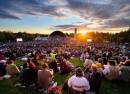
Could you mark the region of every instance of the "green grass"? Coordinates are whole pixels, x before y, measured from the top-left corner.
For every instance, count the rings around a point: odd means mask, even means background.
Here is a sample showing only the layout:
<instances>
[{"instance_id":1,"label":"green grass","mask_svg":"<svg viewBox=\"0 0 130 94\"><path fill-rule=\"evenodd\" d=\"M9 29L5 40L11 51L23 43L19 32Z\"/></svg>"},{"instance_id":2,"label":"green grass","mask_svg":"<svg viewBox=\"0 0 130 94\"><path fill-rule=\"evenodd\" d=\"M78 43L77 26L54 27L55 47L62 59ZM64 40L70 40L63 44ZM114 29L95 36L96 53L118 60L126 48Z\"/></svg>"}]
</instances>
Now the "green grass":
<instances>
[{"instance_id":1,"label":"green grass","mask_svg":"<svg viewBox=\"0 0 130 94\"><path fill-rule=\"evenodd\" d=\"M65 81L73 74L71 73L64 75L63 75L59 73L55 73L55 81L57 81L59 85L61 85L62 86ZM79 58L74 58L69 61L72 62L75 67L79 67L80 66L81 68L82 66L83 68L82 63Z\"/></svg>"},{"instance_id":2,"label":"green grass","mask_svg":"<svg viewBox=\"0 0 130 94\"><path fill-rule=\"evenodd\" d=\"M100 90L100 93L98 94L130 94L130 89L129 86L130 88L130 83L121 82L117 81L115 82L103 80L102 83Z\"/></svg>"},{"instance_id":3,"label":"green grass","mask_svg":"<svg viewBox=\"0 0 130 94\"><path fill-rule=\"evenodd\" d=\"M103 79L102 84L100 88L99 94L130 94L130 83L118 82L112 82L104 80ZM15 77L13 78L8 80L4 80L0 81L0 94L39 94L38 92L28 89L17 88L14 86L17 81L17 78ZM54 78L56 82L57 80L58 84L58 85L63 86L63 84L72 74L72 73L64 75L62 75L59 73L55 73L55 78ZM74 65L76 67L81 66L79 67L83 67L82 62L78 59L80 58L74 58L70 60ZM18 60L16 62L17 66L19 66L23 64L24 63ZM67 91L63 91L63 94L67 94Z\"/></svg>"},{"instance_id":4,"label":"green grass","mask_svg":"<svg viewBox=\"0 0 130 94\"><path fill-rule=\"evenodd\" d=\"M17 82L17 78L15 76L14 78L7 80L0 81L0 94L40 94L38 92L27 89L18 88L14 87L15 83Z\"/></svg>"},{"instance_id":5,"label":"green grass","mask_svg":"<svg viewBox=\"0 0 130 94\"><path fill-rule=\"evenodd\" d=\"M21 60L16 60L15 63L17 66L21 66L24 62L20 61Z\"/></svg>"}]
</instances>

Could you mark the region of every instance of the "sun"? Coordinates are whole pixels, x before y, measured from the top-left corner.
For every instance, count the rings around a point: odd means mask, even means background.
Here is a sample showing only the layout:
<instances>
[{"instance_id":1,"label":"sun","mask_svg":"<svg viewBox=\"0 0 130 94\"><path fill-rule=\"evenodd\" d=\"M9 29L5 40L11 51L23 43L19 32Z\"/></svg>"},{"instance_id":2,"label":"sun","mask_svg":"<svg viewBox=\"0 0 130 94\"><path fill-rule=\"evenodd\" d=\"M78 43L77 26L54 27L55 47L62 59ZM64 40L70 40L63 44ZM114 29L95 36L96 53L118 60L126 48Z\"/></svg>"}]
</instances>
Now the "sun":
<instances>
[{"instance_id":1,"label":"sun","mask_svg":"<svg viewBox=\"0 0 130 94\"><path fill-rule=\"evenodd\" d=\"M87 33L87 31L82 31L84 30L80 31L81 35L86 35Z\"/></svg>"}]
</instances>

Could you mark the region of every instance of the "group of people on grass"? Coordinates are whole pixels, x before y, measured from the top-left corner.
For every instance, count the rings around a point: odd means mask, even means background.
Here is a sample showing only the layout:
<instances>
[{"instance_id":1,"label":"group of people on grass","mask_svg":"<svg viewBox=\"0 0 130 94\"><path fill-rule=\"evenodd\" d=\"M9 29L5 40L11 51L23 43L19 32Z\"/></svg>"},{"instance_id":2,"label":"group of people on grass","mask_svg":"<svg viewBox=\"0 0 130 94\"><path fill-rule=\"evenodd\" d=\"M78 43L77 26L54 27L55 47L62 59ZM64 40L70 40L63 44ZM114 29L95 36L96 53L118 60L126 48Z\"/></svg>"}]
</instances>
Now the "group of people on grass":
<instances>
[{"instance_id":1,"label":"group of people on grass","mask_svg":"<svg viewBox=\"0 0 130 94\"><path fill-rule=\"evenodd\" d=\"M15 63L15 59L17 58L11 57L10 57L8 61L4 60L1 60L0 63L0 74L1 80L7 77L8 80L8 78L17 77L18 79L18 83L14 86L21 87L30 87L41 92L46 92L47 94L48 89L55 84L54 79L54 72L59 72L64 75L65 74L69 73L73 68L74 67L70 62L68 58L65 58L57 55L57 54L53 49L50 53L46 54L46 56L42 53L38 51L36 52L38 53L31 55L33 56L28 56L27 59L20 59L25 63L19 65L18 67Z\"/></svg>"},{"instance_id":2,"label":"group of people on grass","mask_svg":"<svg viewBox=\"0 0 130 94\"><path fill-rule=\"evenodd\" d=\"M118 80L127 82L130 81L130 55L128 52L128 48L126 51L126 48L122 50L120 47L112 47L106 46L108 47L100 46L100 47L92 45L92 46L75 47L63 45L58 47L53 47L43 48L37 49L29 48L22 50L23 49L18 47L15 49L11 50L11 48L5 49L8 51L3 52L2 50L0 53L0 79L8 78L17 77L17 82L15 86L22 87L30 87L41 92L52 94L54 94L53 90L57 90L51 88L55 86L55 82L54 77L55 73L60 73L61 75L70 74L71 74L71 77L66 81L64 83L63 89L67 90L69 94L98 94L100 86L101 86L102 79L113 81L114 81ZM69 60L75 57L78 58L82 61L81 63L82 67L80 66L74 66ZM15 59L22 60L23 64L19 64L20 66L15 65ZM60 94L62 93L60 87L56 88ZM18 50L21 49L21 53L24 55L17 55L20 53L16 50Z\"/></svg>"}]
</instances>

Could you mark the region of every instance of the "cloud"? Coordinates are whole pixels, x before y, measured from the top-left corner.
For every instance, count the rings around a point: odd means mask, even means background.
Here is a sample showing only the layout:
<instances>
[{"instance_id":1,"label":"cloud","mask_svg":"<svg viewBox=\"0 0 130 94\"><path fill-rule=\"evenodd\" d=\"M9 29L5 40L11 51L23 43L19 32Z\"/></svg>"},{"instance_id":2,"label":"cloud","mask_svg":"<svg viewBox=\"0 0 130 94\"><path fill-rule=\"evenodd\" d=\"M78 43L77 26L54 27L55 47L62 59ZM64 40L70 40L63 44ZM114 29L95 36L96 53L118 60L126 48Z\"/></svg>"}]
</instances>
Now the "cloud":
<instances>
[{"instance_id":1,"label":"cloud","mask_svg":"<svg viewBox=\"0 0 130 94\"><path fill-rule=\"evenodd\" d=\"M59 6L53 5L49 5L46 3L50 1L48 0L0 0L0 18L3 18L15 19L23 17L25 15L34 15L36 16L49 15L60 17L65 16L63 13L60 13L56 10L58 10ZM3 15L7 15L4 17L3 16Z\"/></svg>"},{"instance_id":2,"label":"cloud","mask_svg":"<svg viewBox=\"0 0 130 94\"><path fill-rule=\"evenodd\" d=\"M0 18L7 19L20 19L20 17L18 17L7 12L2 10L0 10Z\"/></svg>"},{"instance_id":3,"label":"cloud","mask_svg":"<svg viewBox=\"0 0 130 94\"><path fill-rule=\"evenodd\" d=\"M130 19L127 19L123 18L121 19L109 20L110 21L106 22L106 26L108 27L115 28L120 27L118 28L123 27L130 27Z\"/></svg>"},{"instance_id":4,"label":"cloud","mask_svg":"<svg viewBox=\"0 0 130 94\"><path fill-rule=\"evenodd\" d=\"M96 26L95 28L100 28L107 27L112 28L117 26L118 27L120 26L121 27L123 26L124 27L129 25L129 21L130 17L129 18L130 10L130 6L129 8L130 2L130 0L98 0L100 1L96 0L66 0L68 1L68 5L69 9L70 9L74 12L72 13L78 13L76 14L80 16L80 17L85 19L86 20L90 20L90 22L94 23L90 25L91 27ZM127 17L127 19L124 19L122 18ZM98 19L98 24L97 22Z\"/></svg>"},{"instance_id":5,"label":"cloud","mask_svg":"<svg viewBox=\"0 0 130 94\"><path fill-rule=\"evenodd\" d=\"M98 0L97 3L93 2L91 2L96 0L93 0L90 2L87 0L67 0L68 2L68 7L73 11L80 15L80 17L82 17L86 19L91 17L92 18L107 19L112 18L110 17L116 16L117 12L118 14L121 6L122 7L120 4L116 4L118 3L117 1L114 5L112 1L108 3L102 3L98 3ZM105 2L105 0L103 1Z\"/></svg>"},{"instance_id":6,"label":"cloud","mask_svg":"<svg viewBox=\"0 0 130 94\"><path fill-rule=\"evenodd\" d=\"M59 18L66 17L66 18L71 16L71 17L75 16L83 19L86 21L88 21L90 25L88 25L88 23L85 25L80 25L83 26L89 26L92 28L97 25L96 29L97 28L103 28L107 27L111 28L120 27L126 27L130 25L129 20L130 22L130 0L0 0L0 18L11 19L22 19L24 16L29 15L38 16L51 15L51 17L55 17ZM56 28L61 28L59 29L66 28L70 28L78 25L73 24L69 23L71 24L65 25L53 26Z\"/></svg>"},{"instance_id":7,"label":"cloud","mask_svg":"<svg viewBox=\"0 0 130 94\"><path fill-rule=\"evenodd\" d=\"M70 24L58 25L51 27L54 29L67 30L74 30L74 28L76 28L80 30L88 29L86 28L90 25L92 24L90 23L86 23L80 22L76 22L72 24Z\"/></svg>"},{"instance_id":8,"label":"cloud","mask_svg":"<svg viewBox=\"0 0 130 94\"><path fill-rule=\"evenodd\" d=\"M54 26L54 28L59 29L65 30L68 29L76 28L77 26L78 25L73 25L69 24L67 25L60 25Z\"/></svg>"}]
</instances>

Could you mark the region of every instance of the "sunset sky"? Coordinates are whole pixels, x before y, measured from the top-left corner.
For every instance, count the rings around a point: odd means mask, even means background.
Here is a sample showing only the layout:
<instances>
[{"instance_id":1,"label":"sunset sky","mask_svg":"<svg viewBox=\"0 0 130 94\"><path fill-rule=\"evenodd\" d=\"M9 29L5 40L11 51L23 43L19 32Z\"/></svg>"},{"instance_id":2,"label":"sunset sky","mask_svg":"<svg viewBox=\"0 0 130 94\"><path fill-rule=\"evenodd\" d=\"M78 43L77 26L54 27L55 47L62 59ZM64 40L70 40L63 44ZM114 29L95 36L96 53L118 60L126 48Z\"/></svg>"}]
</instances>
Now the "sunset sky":
<instances>
[{"instance_id":1,"label":"sunset sky","mask_svg":"<svg viewBox=\"0 0 130 94\"><path fill-rule=\"evenodd\" d=\"M5 30L10 30L14 32L21 32L36 33L49 34L54 31L56 30L60 30L66 33L70 33L74 32L74 27L78 28L78 32L80 33L84 33L89 31L108 32L114 33L126 30L130 27L130 0L0 0L0 31Z\"/></svg>"}]
</instances>

